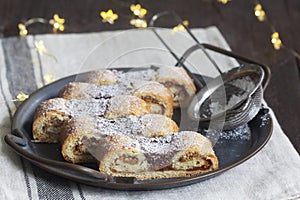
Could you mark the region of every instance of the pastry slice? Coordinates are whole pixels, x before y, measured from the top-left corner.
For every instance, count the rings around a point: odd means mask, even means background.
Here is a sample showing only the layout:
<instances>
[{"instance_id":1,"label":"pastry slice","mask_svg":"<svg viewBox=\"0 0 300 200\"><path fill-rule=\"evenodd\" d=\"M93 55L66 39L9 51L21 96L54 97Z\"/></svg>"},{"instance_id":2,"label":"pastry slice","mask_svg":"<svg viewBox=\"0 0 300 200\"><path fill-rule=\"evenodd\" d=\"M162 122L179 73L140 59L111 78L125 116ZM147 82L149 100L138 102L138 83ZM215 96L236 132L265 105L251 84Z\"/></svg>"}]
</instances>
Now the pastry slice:
<instances>
[{"instance_id":1,"label":"pastry slice","mask_svg":"<svg viewBox=\"0 0 300 200\"><path fill-rule=\"evenodd\" d=\"M75 163L90 162L96 162L96 158L100 161L107 149L102 146L105 145L105 141L101 141L107 136L118 135L127 135L131 137L143 136L146 137L154 137L168 135L178 132L178 127L175 122L166 116L155 114L147 114L140 117L134 116L129 116L122 118L117 118L112 120L99 117L94 117L78 116L73 118L65 123L62 132L60 140L62 144L62 154L66 161ZM100 147L97 143L101 143L102 147L101 152L96 152Z\"/></svg>"},{"instance_id":2,"label":"pastry slice","mask_svg":"<svg viewBox=\"0 0 300 200\"><path fill-rule=\"evenodd\" d=\"M191 79L187 73L184 68L180 67L170 66L165 66L157 68L157 73L156 78L155 80L162 84L169 89L172 93L174 97L174 107L186 106L191 97L195 95L196 89L192 79Z\"/></svg>"},{"instance_id":3,"label":"pastry slice","mask_svg":"<svg viewBox=\"0 0 300 200\"><path fill-rule=\"evenodd\" d=\"M150 109L150 113L164 115L171 118L173 113L173 96L171 92L163 85L155 81L141 81L143 82L139 82L133 83L133 88L132 95L133 95L142 99L149 105Z\"/></svg>"},{"instance_id":4,"label":"pastry slice","mask_svg":"<svg viewBox=\"0 0 300 200\"><path fill-rule=\"evenodd\" d=\"M59 142L60 133L64 122L76 116L93 116L104 117L112 119L129 115L133 115L140 116L149 113L149 106L143 100L133 96L117 96L113 98L109 99L70 99L56 98L44 101L40 104L35 111L34 121L32 129L33 135L34 140L38 142L43 142L54 143Z\"/></svg>"},{"instance_id":5,"label":"pastry slice","mask_svg":"<svg viewBox=\"0 0 300 200\"><path fill-rule=\"evenodd\" d=\"M34 120L32 129L33 135L33 139L37 142L41 142L54 143L58 142L60 137L61 129L65 121L67 121L73 117L79 115L91 115L104 116L106 110L107 104L107 100L103 99L95 100L97 99L88 99L80 100L74 99L68 100L61 98L54 98L43 102L36 108L34 116Z\"/></svg>"},{"instance_id":6,"label":"pastry slice","mask_svg":"<svg viewBox=\"0 0 300 200\"><path fill-rule=\"evenodd\" d=\"M218 160L212 148L210 141L199 133L187 131L171 135L167 135L163 137L151 138L141 137L126 139L129 138L124 136L109 141L109 149L100 162L99 167L100 172L105 173L111 176L122 177L134 177L139 180L157 179L166 178L179 178L197 176L218 169ZM143 167L138 167L141 163ZM128 144L124 147L124 143Z\"/></svg>"}]
</instances>

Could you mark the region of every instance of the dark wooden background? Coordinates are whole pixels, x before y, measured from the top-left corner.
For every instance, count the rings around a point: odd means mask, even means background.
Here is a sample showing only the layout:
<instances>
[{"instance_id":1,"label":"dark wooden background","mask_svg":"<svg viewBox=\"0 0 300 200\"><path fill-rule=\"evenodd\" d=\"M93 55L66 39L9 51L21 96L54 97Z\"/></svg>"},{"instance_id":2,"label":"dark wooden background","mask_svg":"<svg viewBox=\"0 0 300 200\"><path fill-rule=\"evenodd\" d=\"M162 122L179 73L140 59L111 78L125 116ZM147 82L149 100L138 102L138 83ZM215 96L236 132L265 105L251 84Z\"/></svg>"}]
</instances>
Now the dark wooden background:
<instances>
[{"instance_id":1,"label":"dark wooden background","mask_svg":"<svg viewBox=\"0 0 300 200\"><path fill-rule=\"evenodd\" d=\"M268 25L257 20L253 13L254 4L252 0L233 0L224 6L216 0L166 0L162 1L148 0L141 0L140 2L149 12L146 19L148 19L154 14L166 10L174 10L184 19L189 20L191 28L196 27L205 27L213 25L217 26L222 33L234 52L266 64L270 67L272 74L271 81L265 93L265 98L268 103L273 109L284 131L300 153L300 83L299 79L300 75L300 60L297 60L288 50L284 49L279 51L274 50L270 41L271 31ZM18 35L17 24L30 18L37 17L42 17L50 20L55 12L66 19L66 31L63 33L71 33L87 32L122 29L129 29L133 27L128 22L132 18L132 14L129 9L130 3L136 3L136 1L116 0L14 0L0 0L0 37L6 37ZM300 0L282 0L278 1L270 0L262 0L261 2L266 12L269 19L279 33L284 44L300 52ZM114 25L107 24L103 24L99 16L99 11L106 10L112 8L120 17ZM40 24L35 24L29 27L30 34L45 33L51 33L51 27Z\"/></svg>"}]
</instances>

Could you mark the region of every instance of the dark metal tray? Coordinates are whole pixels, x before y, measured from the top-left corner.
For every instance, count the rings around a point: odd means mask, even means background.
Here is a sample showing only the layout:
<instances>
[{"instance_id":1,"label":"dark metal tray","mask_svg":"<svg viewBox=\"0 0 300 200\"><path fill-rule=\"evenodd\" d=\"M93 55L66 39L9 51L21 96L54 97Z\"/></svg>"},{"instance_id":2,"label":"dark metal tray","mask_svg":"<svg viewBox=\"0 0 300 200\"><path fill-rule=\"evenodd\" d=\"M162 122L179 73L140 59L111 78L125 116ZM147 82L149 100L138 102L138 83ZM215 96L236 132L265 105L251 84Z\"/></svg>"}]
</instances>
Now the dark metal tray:
<instances>
[{"instance_id":1,"label":"dark metal tray","mask_svg":"<svg viewBox=\"0 0 300 200\"><path fill-rule=\"evenodd\" d=\"M273 127L271 118L267 109L262 108L254 119L248 123L251 133L250 138L246 140L237 138L234 139L222 138L218 140L214 147L215 152L219 160L219 169L215 171L195 177L170 179L162 179L141 181L112 179L105 179L99 175L96 165L86 165L72 164L65 161L61 156L59 144L44 144L32 142L32 125L35 108L44 100L57 96L59 90L65 85L70 82L75 81L77 76L73 75L54 82L38 90L31 95L29 99L22 103L15 113L12 124L12 133L5 136L5 141L14 151L30 161L34 164L49 172L71 180L89 185L112 189L131 190L142 190L163 189L188 185L211 178L242 163L253 156L263 148L271 136ZM200 77L196 75L195 78ZM176 118L176 112L174 117Z\"/></svg>"}]
</instances>

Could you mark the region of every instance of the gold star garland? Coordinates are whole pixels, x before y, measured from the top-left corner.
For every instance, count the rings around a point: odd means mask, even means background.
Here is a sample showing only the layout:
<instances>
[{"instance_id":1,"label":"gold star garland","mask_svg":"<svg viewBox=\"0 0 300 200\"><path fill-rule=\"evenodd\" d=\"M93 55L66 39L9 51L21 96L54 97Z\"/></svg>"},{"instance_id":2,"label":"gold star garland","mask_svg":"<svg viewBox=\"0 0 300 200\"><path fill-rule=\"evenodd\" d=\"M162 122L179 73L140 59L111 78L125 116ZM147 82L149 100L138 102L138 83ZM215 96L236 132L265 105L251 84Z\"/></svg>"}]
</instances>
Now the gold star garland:
<instances>
[{"instance_id":1,"label":"gold star garland","mask_svg":"<svg viewBox=\"0 0 300 200\"><path fill-rule=\"evenodd\" d=\"M54 14L53 17L53 19L47 20L43 18L32 18L23 23L19 23L18 25L19 33L20 36L24 36L28 35L28 27L31 25L36 23L49 24L52 26L53 33L57 33L59 31L64 31L65 27L64 28L65 19L61 18L58 14Z\"/></svg>"},{"instance_id":2,"label":"gold star garland","mask_svg":"<svg viewBox=\"0 0 300 200\"><path fill-rule=\"evenodd\" d=\"M53 32L56 33L59 31L62 31L60 32L64 31L65 27L64 26L65 20L64 18L60 18L58 14L54 14L53 19L49 20L49 25L50 23L53 27Z\"/></svg>"},{"instance_id":3,"label":"gold star garland","mask_svg":"<svg viewBox=\"0 0 300 200\"><path fill-rule=\"evenodd\" d=\"M47 49L46 48L43 41L41 40L35 40L34 43L34 50L37 51L40 56L45 55L52 58L52 60L53 58L56 64L58 63L58 62L55 56L47 53ZM54 81L53 75L49 73L43 76L44 82L46 84L48 84Z\"/></svg>"},{"instance_id":4,"label":"gold star garland","mask_svg":"<svg viewBox=\"0 0 300 200\"><path fill-rule=\"evenodd\" d=\"M254 14L260 22L264 22L268 25L269 25L271 32L272 30L271 40L270 40L275 50L281 50L279 49L284 48L287 50L294 56L298 59L300 59L300 54L293 49L289 48L290 47L285 46L280 38L280 34L279 33L271 23L268 19L266 13L263 8L261 3L257 0L254 0Z\"/></svg>"},{"instance_id":5,"label":"gold star garland","mask_svg":"<svg viewBox=\"0 0 300 200\"><path fill-rule=\"evenodd\" d=\"M107 22L111 24L114 24L114 21L118 19L118 14L114 13L112 9L107 10L109 11L102 11L101 10L100 15L102 18L102 22L105 23Z\"/></svg>"},{"instance_id":6,"label":"gold star garland","mask_svg":"<svg viewBox=\"0 0 300 200\"><path fill-rule=\"evenodd\" d=\"M258 21L266 23L269 27L272 32L270 40L275 50L279 50L283 48L287 49L290 53L298 59L300 60L300 54L296 51L295 50L284 45L281 39L280 40L280 35L279 33L271 23L268 19L266 13L263 8L262 4L258 1L260 0L254 0L254 15L257 17ZM219 2L223 4L227 4L230 0L216 0Z\"/></svg>"},{"instance_id":7,"label":"gold star garland","mask_svg":"<svg viewBox=\"0 0 300 200\"><path fill-rule=\"evenodd\" d=\"M17 95L17 99L13 100L14 101L18 101L22 102L28 99L29 97L30 96L22 92L21 92Z\"/></svg>"},{"instance_id":8,"label":"gold star garland","mask_svg":"<svg viewBox=\"0 0 300 200\"><path fill-rule=\"evenodd\" d=\"M140 18L144 18L147 13L147 11L144 7L143 9L140 4L132 4L130 7L130 9L133 13L134 15Z\"/></svg>"}]
</instances>

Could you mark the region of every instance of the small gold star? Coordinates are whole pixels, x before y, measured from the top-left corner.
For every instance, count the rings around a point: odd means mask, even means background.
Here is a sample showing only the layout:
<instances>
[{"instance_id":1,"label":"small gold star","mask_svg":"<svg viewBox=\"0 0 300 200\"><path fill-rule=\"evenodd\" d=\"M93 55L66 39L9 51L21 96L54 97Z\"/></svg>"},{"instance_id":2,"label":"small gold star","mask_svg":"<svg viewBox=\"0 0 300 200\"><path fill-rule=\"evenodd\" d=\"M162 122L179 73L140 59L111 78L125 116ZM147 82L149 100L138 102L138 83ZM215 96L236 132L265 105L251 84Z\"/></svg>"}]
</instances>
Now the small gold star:
<instances>
[{"instance_id":1,"label":"small gold star","mask_svg":"<svg viewBox=\"0 0 300 200\"><path fill-rule=\"evenodd\" d=\"M178 31L185 31L185 27L181 24L178 25L174 27L173 26L173 31L177 32ZM186 26L190 25L189 24L189 21L188 20L184 20L182 23Z\"/></svg>"},{"instance_id":2,"label":"small gold star","mask_svg":"<svg viewBox=\"0 0 300 200\"><path fill-rule=\"evenodd\" d=\"M254 12L255 16L259 19L258 20L262 22L263 21L265 21L266 17L265 11L262 9L262 5L261 4L257 4L254 8Z\"/></svg>"},{"instance_id":3,"label":"small gold star","mask_svg":"<svg viewBox=\"0 0 300 200\"><path fill-rule=\"evenodd\" d=\"M43 77L45 81L46 84L48 84L54 81L53 75L51 74L45 74L47 75L43 75L45 76Z\"/></svg>"},{"instance_id":4,"label":"small gold star","mask_svg":"<svg viewBox=\"0 0 300 200\"><path fill-rule=\"evenodd\" d=\"M49 20L49 22L53 27L53 32L57 33L55 32L59 31L64 31L65 27L64 26L65 20L64 18L60 18L58 14L54 14L53 19Z\"/></svg>"},{"instance_id":5,"label":"small gold star","mask_svg":"<svg viewBox=\"0 0 300 200\"><path fill-rule=\"evenodd\" d=\"M232 0L219 0L217 1L223 3L221 4L226 4L230 1Z\"/></svg>"},{"instance_id":6,"label":"small gold star","mask_svg":"<svg viewBox=\"0 0 300 200\"><path fill-rule=\"evenodd\" d=\"M16 102L17 101L18 101L22 102L29 98L29 95L26 94L22 92L20 92L17 96Z\"/></svg>"},{"instance_id":7,"label":"small gold star","mask_svg":"<svg viewBox=\"0 0 300 200\"><path fill-rule=\"evenodd\" d=\"M130 9L133 13L134 15L139 17L140 18L144 18L147 13L147 11L144 7L143 9L140 4L132 4L130 7Z\"/></svg>"},{"instance_id":8,"label":"small gold star","mask_svg":"<svg viewBox=\"0 0 300 200\"><path fill-rule=\"evenodd\" d=\"M28 31L25 25L21 23L18 24L19 31L19 35L22 36L26 36L28 33Z\"/></svg>"},{"instance_id":9,"label":"small gold star","mask_svg":"<svg viewBox=\"0 0 300 200\"><path fill-rule=\"evenodd\" d=\"M130 24L136 27L137 28L147 28L148 24L147 26L147 21L143 19L131 19L130 22Z\"/></svg>"},{"instance_id":10,"label":"small gold star","mask_svg":"<svg viewBox=\"0 0 300 200\"><path fill-rule=\"evenodd\" d=\"M34 41L35 50L41 55L44 55L42 54L46 53L46 48L43 41L41 40L37 41Z\"/></svg>"},{"instance_id":11,"label":"small gold star","mask_svg":"<svg viewBox=\"0 0 300 200\"><path fill-rule=\"evenodd\" d=\"M282 45L282 42L280 38L279 39L279 34L278 32L274 32L271 36L271 43L272 43L274 48L277 50L281 49Z\"/></svg>"},{"instance_id":12,"label":"small gold star","mask_svg":"<svg viewBox=\"0 0 300 200\"><path fill-rule=\"evenodd\" d=\"M100 16L102 17L102 22L105 23L107 22L111 24L114 24L114 21L118 19L118 15L115 13L114 13L112 9L109 9L107 12L103 11L100 12Z\"/></svg>"}]
</instances>

